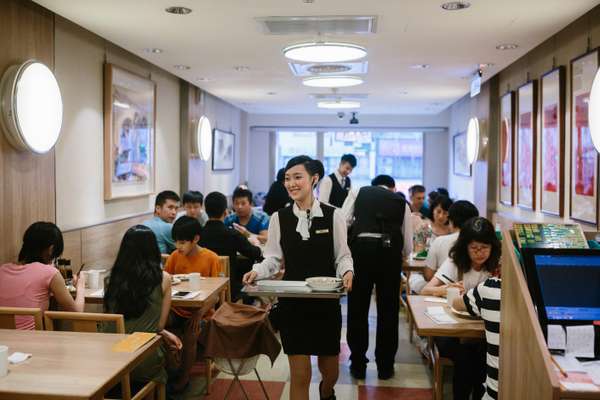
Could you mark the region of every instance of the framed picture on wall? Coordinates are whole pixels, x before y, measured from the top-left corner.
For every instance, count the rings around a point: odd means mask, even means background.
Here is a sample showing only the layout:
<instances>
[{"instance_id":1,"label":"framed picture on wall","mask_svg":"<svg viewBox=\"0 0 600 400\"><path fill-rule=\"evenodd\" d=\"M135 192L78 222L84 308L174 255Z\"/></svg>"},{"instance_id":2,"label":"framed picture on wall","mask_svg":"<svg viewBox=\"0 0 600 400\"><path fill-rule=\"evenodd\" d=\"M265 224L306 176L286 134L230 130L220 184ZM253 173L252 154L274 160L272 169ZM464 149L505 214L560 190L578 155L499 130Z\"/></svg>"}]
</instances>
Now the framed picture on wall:
<instances>
[{"instance_id":1,"label":"framed picture on wall","mask_svg":"<svg viewBox=\"0 0 600 400\"><path fill-rule=\"evenodd\" d=\"M588 103L593 80L599 64L599 51L596 49L571 61L571 91L570 95L571 153L570 218L596 225L598 218L597 192L598 188L598 155L592 143L588 120Z\"/></svg>"},{"instance_id":2,"label":"framed picture on wall","mask_svg":"<svg viewBox=\"0 0 600 400\"><path fill-rule=\"evenodd\" d=\"M537 139L536 125L537 117L537 81L533 80L518 88L518 109L516 125L517 137L516 149L517 169L517 202L518 206L529 209L535 210L536 188L536 165L537 157L536 153Z\"/></svg>"},{"instance_id":3,"label":"framed picture on wall","mask_svg":"<svg viewBox=\"0 0 600 400\"><path fill-rule=\"evenodd\" d=\"M212 163L212 171L234 170L235 152L235 135L232 133L222 131L218 129L214 129L213 134Z\"/></svg>"},{"instance_id":4,"label":"framed picture on wall","mask_svg":"<svg viewBox=\"0 0 600 400\"><path fill-rule=\"evenodd\" d=\"M453 171L454 175L470 177L471 175L471 166L468 162L467 157L467 136L466 132L462 132L453 136Z\"/></svg>"},{"instance_id":5,"label":"framed picture on wall","mask_svg":"<svg viewBox=\"0 0 600 400\"><path fill-rule=\"evenodd\" d=\"M564 154L565 132L564 128L565 114L564 100L565 96L565 68L561 66L544 74L541 79L541 91L540 95L541 103L541 132L540 136L541 158L540 180L541 184L541 202L540 207L542 212L563 217L564 204Z\"/></svg>"},{"instance_id":6,"label":"framed picture on wall","mask_svg":"<svg viewBox=\"0 0 600 400\"><path fill-rule=\"evenodd\" d=\"M151 80L108 63L104 67L104 198L107 200L148 195L154 193L155 177L155 148L156 84Z\"/></svg>"},{"instance_id":7,"label":"framed picture on wall","mask_svg":"<svg viewBox=\"0 0 600 400\"><path fill-rule=\"evenodd\" d=\"M501 97L500 144L499 148L500 150L500 202L511 207L514 203L513 177L514 161L514 132L513 125L514 123L515 97L514 91L510 91Z\"/></svg>"}]
</instances>

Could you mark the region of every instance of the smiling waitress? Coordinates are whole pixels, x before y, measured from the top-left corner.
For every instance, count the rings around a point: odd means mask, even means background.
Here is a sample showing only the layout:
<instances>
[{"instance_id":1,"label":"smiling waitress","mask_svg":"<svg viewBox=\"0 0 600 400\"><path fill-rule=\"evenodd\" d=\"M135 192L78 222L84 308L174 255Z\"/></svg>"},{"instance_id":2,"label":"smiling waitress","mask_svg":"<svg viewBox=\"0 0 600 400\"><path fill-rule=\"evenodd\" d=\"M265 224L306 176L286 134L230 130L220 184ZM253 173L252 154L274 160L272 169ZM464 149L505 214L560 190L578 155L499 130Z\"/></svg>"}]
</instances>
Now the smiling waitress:
<instances>
[{"instance_id":1,"label":"smiling waitress","mask_svg":"<svg viewBox=\"0 0 600 400\"><path fill-rule=\"evenodd\" d=\"M294 203L271 216L263 263L253 265L253 270L244 276L244 283L250 284L259 279L268 279L280 270L285 259L285 272L282 280L303 281L307 278L317 276L341 277L346 290L352 290L353 262L347 243L346 225L340 210L320 202L314 196L314 188L324 174L323 163L306 156L298 156L291 159L285 167L285 187ZM311 377L311 355L317 355L319 368L323 378L319 388L321 399L335 399L334 386L338 378L341 326L341 311L338 299L282 298L279 302L280 330L284 351L288 356L291 375L290 400L308 400Z\"/></svg>"}]
</instances>

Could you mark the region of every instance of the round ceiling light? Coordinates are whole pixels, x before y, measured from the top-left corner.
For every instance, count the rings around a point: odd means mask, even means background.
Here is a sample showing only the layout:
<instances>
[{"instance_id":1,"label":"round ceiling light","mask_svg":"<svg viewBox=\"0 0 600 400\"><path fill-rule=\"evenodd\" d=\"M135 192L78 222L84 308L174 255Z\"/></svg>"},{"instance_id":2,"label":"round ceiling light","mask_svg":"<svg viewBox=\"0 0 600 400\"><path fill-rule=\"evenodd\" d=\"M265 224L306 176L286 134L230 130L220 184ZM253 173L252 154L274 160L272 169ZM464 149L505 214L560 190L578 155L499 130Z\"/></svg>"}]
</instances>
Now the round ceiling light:
<instances>
[{"instance_id":1,"label":"round ceiling light","mask_svg":"<svg viewBox=\"0 0 600 400\"><path fill-rule=\"evenodd\" d=\"M480 147L480 137L479 122L476 117L472 117L468 122L467 133L467 160L469 164L473 164L478 159Z\"/></svg>"},{"instance_id":2,"label":"round ceiling light","mask_svg":"<svg viewBox=\"0 0 600 400\"><path fill-rule=\"evenodd\" d=\"M513 50L518 48L519 47L517 44L511 43L508 43L504 44L500 44L496 46L496 49L501 50Z\"/></svg>"},{"instance_id":3,"label":"round ceiling light","mask_svg":"<svg viewBox=\"0 0 600 400\"><path fill-rule=\"evenodd\" d=\"M165 9L166 12L171 14L182 15L186 15L191 13L193 11L189 8L180 6L172 6Z\"/></svg>"},{"instance_id":4,"label":"round ceiling light","mask_svg":"<svg viewBox=\"0 0 600 400\"><path fill-rule=\"evenodd\" d=\"M210 158L212 146L212 128L209 120L206 116L202 116L199 121L197 128L196 135L196 151L199 156L201 160L206 161Z\"/></svg>"},{"instance_id":5,"label":"round ceiling light","mask_svg":"<svg viewBox=\"0 0 600 400\"><path fill-rule=\"evenodd\" d=\"M19 150L42 154L51 150L58 140L62 124L63 108L62 98L57 80L51 70L44 64L34 60L30 60L20 65L14 65L7 70L0 81L0 92L2 104L0 122L6 133L8 141Z\"/></svg>"},{"instance_id":6,"label":"round ceiling light","mask_svg":"<svg viewBox=\"0 0 600 400\"><path fill-rule=\"evenodd\" d=\"M600 152L600 68L597 72L593 82L589 100L588 105L588 115L589 127L592 140L594 146L597 151Z\"/></svg>"},{"instance_id":7,"label":"round ceiling light","mask_svg":"<svg viewBox=\"0 0 600 400\"><path fill-rule=\"evenodd\" d=\"M330 109L351 109L360 108L360 102L356 101L340 100L327 100L319 101L317 104L319 108Z\"/></svg>"},{"instance_id":8,"label":"round ceiling light","mask_svg":"<svg viewBox=\"0 0 600 400\"><path fill-rule=\"evenodd\" d=\"M285 57L294 61L316 63L341 62L345 62L357 60L363 58L368 54L364 47L349 43L327 42L308 42L289 46L283 49L283 53Z\"/></svg>"},{"instance_id":9,"label":"round ceiling light","mask_svg":"<svg viewBox=\"0 0 600 400\"><path fill-rule=\"evenodd\" d=\"M452 2L447 2L442 4L441 6L444 10L451 11L461 10L470 7L471 4L469 2L461 1L450 1Z\"/></svg>"},{"instance_id":10,"label":"round ceiling light","mask_svg":"<svg viewBox=\"0 0 600 400\"><path fill-rule=\"evenodd\" d=\"M317 76L313 77L304 78L303 83L305 86L321 88L332 88L349 87L359 85L363 83L362 78L354 76Z\"/></svg>"}]
</instances>

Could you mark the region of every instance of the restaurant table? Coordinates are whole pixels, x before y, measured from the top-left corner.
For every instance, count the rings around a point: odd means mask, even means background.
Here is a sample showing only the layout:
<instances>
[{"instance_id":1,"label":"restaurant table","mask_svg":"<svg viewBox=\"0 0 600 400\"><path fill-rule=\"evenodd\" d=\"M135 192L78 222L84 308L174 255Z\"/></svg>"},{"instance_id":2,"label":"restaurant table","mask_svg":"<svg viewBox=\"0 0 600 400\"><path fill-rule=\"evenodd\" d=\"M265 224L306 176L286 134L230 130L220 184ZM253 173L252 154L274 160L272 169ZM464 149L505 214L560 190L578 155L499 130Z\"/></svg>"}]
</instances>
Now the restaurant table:
<instances>
[{"instance_id":1,"label":"restaurant table","mask_svg":"<svg viewBox=\"0 0 600 400\"><path fill-rule=\"evenodd\" d=\"M49 331L10 330L0 329L0 344L8 346L9 355L15 352L29 353L33 356L21 364L9 365L9 375L0 378L0 400L73 399L102 399L105 392L115 385L159 345L161 338L157 335L134 352L112 352L112 346L129 335L120 334L92 333Z\"/></svg>"},{"instance_id":2,"label":"restaurant table","mask_svg":"<svg viewBox=\"0 0 600 400\"><path fill-rule=\"evenodd\" d=\"M253 297L268 297L291 298L302 298L325 299L338 299L346 295L347 293L345 289L338 291L316 291L307 286L275 286L261 287L257 285L245 285L241 292Z\"/></svg>"},{"instance_id":3,"label":"restaurant table","mask_svg":"<svg viewBox=\"0 0 600 400\"><path fill-rule=\"evenodd\" d=\"M202 277L198 286L191 285L189 281L183 281L171 287L175 290L185 292L199 291L200 292L196 297L189 299L184 299L176 297L172 297L172 306L191 308L199 308L203 310L202 314L214 306L219 301L224 302L226 293L228 286L229 278L223 277ZM85 302L91 304L103 304L103 296L93 295L99 291L98 289L85 289Z\"/></svg>"},{"instance_id":4,"label":"restaurant table","mask_svg":"<svg viewBox=\"0 0 600 400\"><path fill-rule=\"evenodd\" d=\"M485 334L484 324L482 320L462 317L452 312L447 304L443 303L426 302L425 298L434 296L407 295L407 300L409 308L416 331L419 336L436 337L440 336L445 337L472 338L484 338ZM438 324L425 314L426 308L432 306L443 306L448 314L459 323L454 324Z\"/></svg>"},{"instance_id":5,"label":"restaurant table","mask_svg":"<svg viewBox=\"0 0 600 400\"><path fill-rule=\"evenodd\" d=\"M403 271L406 272L422 272L425 267L427 267L426 262L425 260L419 260L415 259L411 256L412 257L407 258L403 265Z\"/></svg>"}]
</instances>

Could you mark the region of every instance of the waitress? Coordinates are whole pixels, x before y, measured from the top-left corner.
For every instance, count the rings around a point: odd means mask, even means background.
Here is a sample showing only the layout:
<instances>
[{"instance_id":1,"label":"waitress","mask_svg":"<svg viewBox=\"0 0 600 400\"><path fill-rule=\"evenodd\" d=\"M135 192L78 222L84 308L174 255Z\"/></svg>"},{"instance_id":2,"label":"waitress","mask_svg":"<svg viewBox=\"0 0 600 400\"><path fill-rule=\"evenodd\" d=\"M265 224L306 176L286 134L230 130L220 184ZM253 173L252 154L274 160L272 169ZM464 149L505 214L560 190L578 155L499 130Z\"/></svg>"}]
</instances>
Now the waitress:
<instances>
[{"instance_id":1,"label":"waitress","mask_svg":"<svg viewBox=\"0 0 600 400\"><path fill-rule=\"evenodd\" d=\"M321 162L304 155L291 158L285 168L285 187L294 204L273 213L270 221L263 262L254 265L252 271L245 274L243 280L246 285L260 279L268 279L279 271L285 259L285 272L282 280L303 281L307 278L317 276L342 277L344 287L349 291L352 287L353 273L353 261L347 243L346 225L340 210L320 202L314 197L314 189L325 173ZM283 298L279 300L278 311L280 319L280 331L284 352L288 355L291 377L290 400L309 400L309 384L312 376L310 356L316 354L322 378L319 388L321 399L335 399L334 386L338 379L341 326L341 311L338 299Z\"/></svg>"}]
</instances>

